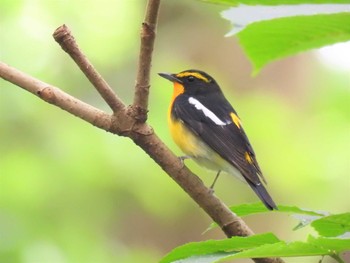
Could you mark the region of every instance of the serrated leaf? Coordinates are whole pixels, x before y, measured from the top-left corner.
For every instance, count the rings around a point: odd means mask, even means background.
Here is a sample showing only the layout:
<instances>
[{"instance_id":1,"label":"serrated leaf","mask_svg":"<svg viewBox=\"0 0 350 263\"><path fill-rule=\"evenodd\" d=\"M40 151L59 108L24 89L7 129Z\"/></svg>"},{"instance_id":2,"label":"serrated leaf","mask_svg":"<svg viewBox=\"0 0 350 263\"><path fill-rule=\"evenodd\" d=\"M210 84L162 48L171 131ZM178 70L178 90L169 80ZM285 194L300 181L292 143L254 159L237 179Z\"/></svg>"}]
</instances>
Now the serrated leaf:
<instances>
[{"instance_id":1,"label":"serrated leaf","mask_svg":"<svg viewBox=\"0 0 350 263\"><path fill-rule=\"evenodd\" d=\"M210 257L221 256L226 256L228 252L233 253L265 244L275 243L280 241L276 236L270 233L265 234L257 235L246 237L233 237L229 239L219 240L211 240L200 242L195 242L186 244L176 248L173 250L160 261L160 263L165 263L174 262L178 260L192 257L191 261L192 260L197 260L199 256L203 256L207 255Z\"/></svg>"},{"instance_id":2,"label":"serrated leaf","mask_svg":"<svg viewBox=\"0 0 350 263\"><path fill-rule=\"evenodd\" d=\"M288 243L282 241L270 244L266 244L242 251L243 252L233 252L210 254L199 256L199 255L190 257L185 260L177 261L183 263L202 262L198 260L204 260L204 262L221 262L230 260L234 259L245 258L262 258L269 257L267 258L280 257L298 257L317 256L332 255L340 252L344 250L344 246L347 246L347 243L342 241L337 245L338 240L334 240L334 242L328 240L324 240L312 239L310 243L306 242L297 241ZM325 246L330 243L332 248L337 248L337 250Z\"/></svg>"},{"instance_id":3,"label":"serrated leaf","mask_svg":"<svg viewBox=\"0 0 350 263\"><path fill-rule=\"evenodd\" d=\"M327 249L320 247L314 246L313 244L309 244L304 242L298 241L287 243L282 241L277 243L272 244L268 244L234 254L221 259L221 261L226 260L241 258L251 258L274 257L299 257L323 255L327 255L331 253Z\"/></svg>"},{"instance_id":4,"label":"serrated leaf","mask_svg":"<svg viewBox=\"0 0 350 263\"><path fill-rule=\"evenodd\" d=\"M308 243L319 247L322 247L326 249L331 250L335 253L338 254L343 251L348 250L350 250L350 239L334 238L318 237L316 238L310 235L308 238Z\"/></svg>"},{"instance_id":5,"label":"serrated leaf","mask_svg":"<svg viewBox=\"0 0 350 263\"><path fill-rule=\"evenodd\" d=\"M172 261L172 263L210 263L215 262L221 259L226 257L228 253L212 253L214 254L209 254L196 256L192 256L184 259L180 259L175 261ZM235 252L231 252L230 254L234 253Z\"/></svg>"},{"instance_id":6,"label":"serrated leaf","mask_svg":"<svg viewBox=\"0 0 350 263\"><path fill-rule=\"evenodd\" d=\"M322 256L327 255L332 256L337 255L343 251L350 248L350 239L343 239L315 238L310 236L307 242L296 241L288 243L282 241L277 243L269 244L247 250L223 257L218 260L213 262L220 262L240 258L251 258L274 257L295 257L318 256Z\"/></svg>"},{"instance_id":7,"label":"serrated leaf","mask_svg":"<svg viewBox=\"0 0 350 263\"><path fill-rule=\"evenodd\" d=\"M343 234L346 232L350 232L350 213L344 213L342 214L332 215L318 219L312 222L311 225L319 234L319 235L327 237L335 237Z\"/></svg>"},{"instance_id":8,"label":"serrated leaf","mask_svg":"<svg viewBox=\"0 0 350 263\"><path fill-rule=\"evenodd\" d=\"M316 216L323 216L327 214L326 212L318 211L314 211L307 209L300 208L296 206L280 205L278 205L278 210L269 211L261 202L257 202L259 203L244 204L230 207L230 210L234 212L237 216L244 216L261 213L272 212L278 212L294 214L300 214Z\"/></svg>"},{"instance_id":9,"label":"serrated leaf","mask_svg":"<svg viewBox=\"0 0 350 263\"><path fill-rule=\"evenodd\" d=\"M297 207L298 206L278 205L278 210L269 211L261 202L257 202L259 203L244 204L230 207L230 210L236 214L236 215L241 217L251 215L263 213L270 213L274 212L281 213L288 213L293 215L293 217L297 218L301 222L293 229L295 230L305 226L315 220L321 217L328 215L328 212L318 211L314 211ZM206 232L218 226L216 223L213 223L204 231Z\"/></svg>"},{"instance_id":10,"label":"serrated leaf","mask_svg":"<svg viewBox=\"0 0 350 263\"><path fill-rule=\"evenodd\" d=\"M243 30L237 34L240 43L253 65L254 69L253 74L256 74L265 65L275 60L307 50L317 48L339 42L350 40L350 13L339 13L341 14L301 16L282 18L259 22L254 23L249 25Z\"/></svg>"},{"instance_id":11,"label":"serrated leaf","mask_svg":"<svg viewBox=\"0 0 350 263\"><path fill-rule=\"evenodd\" d=\"M321 256L328 255L333 257L350 248L350 239L326 238L323 237L319 238L315 238L309 235L307 242L296 241L294 242L288 242L281 241L268 244L259 245L255 247L249 248L240 252L234 251L232 252L210 253L203 255L194 255L178 261L165 261L168 262L173 262L190 263L199 262L204 263L221 262L241 258L250 258L293 257Z\"/></svg>"}]
</instances>

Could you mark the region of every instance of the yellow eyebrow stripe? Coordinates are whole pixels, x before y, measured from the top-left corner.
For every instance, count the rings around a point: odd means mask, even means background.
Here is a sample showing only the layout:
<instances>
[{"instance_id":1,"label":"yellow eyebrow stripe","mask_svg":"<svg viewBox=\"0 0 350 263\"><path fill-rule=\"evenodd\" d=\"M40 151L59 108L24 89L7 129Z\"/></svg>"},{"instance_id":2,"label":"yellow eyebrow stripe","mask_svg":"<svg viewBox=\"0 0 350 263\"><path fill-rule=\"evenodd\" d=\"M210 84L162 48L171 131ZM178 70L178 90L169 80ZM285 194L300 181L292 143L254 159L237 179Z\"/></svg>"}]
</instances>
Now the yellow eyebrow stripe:
<instances>
[{"instance_id":1,"label":"yellow eyebrow stripe","mask_svg":"<svg viewBox=\"0 0 350 263\"><path fill-rule=\"evenodd\" d=\"M240 129L241 129L241 122L239 118L235 113L231 112L230 115L232 120L236 126Z\"/></svg>"},{"instance_id":2,"label":"yellow eyebrow stripe","mask_svg":"<svg viewBox=\"0 0 350 263\"><path fill-rule=\"evenodd\" d=\"M201 74L196 72L183 72L178 74L175 76L180 78L185 77L192 76L198 79L200 79L208 83L210 82L210 80Z\"/></svg>"}]
</instances>

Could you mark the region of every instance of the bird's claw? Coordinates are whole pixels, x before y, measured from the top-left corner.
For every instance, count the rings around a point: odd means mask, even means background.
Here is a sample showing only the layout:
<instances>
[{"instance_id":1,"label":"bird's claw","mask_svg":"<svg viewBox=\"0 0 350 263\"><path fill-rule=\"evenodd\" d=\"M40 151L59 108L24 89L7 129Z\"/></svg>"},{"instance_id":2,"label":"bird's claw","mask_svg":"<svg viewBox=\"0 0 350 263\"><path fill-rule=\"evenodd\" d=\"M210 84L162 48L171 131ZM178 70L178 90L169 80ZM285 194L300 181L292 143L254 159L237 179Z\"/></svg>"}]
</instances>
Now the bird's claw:
<instances>
[{"instance_id":1,"label":"bird's claw","mask_svg":"<svg viewBox=\"0 0 350 263\"><path fill-rule=\"evenodd\" d=\"M209 194L213 195L215 192L215 191L212 187L212 185L209 189Z\"/></svg>"},{"instance_id":2,"label":"bird's claw","mask_svg":"<svg viewBox=\"0 0 350 263\"><path fill-rule=\"evenodd\" d=\"M180 156L178 157L183 166L185 165L184 162L184 160L189 159L191 159L191 157L186 155L187 156Z\"/></svg>"}]
</instances>

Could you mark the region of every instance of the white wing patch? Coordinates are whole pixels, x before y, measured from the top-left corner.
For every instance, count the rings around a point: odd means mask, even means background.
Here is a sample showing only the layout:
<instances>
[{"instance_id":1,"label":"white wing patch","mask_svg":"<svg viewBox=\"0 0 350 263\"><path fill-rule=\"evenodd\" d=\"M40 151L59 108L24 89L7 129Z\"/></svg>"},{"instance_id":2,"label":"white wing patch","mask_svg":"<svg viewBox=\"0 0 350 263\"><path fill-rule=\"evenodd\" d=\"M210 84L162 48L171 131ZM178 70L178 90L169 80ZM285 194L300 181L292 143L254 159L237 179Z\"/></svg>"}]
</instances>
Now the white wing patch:
<instances>
[{"instance_id":1,"label":"white wing patch","mask_svg":"<svg viewBox=\"0 0 350 263\"><path fill-rule=\"evenodd\" d=\"M194 105L197 110L201 110L206 117L207 117L217 125L223 126L231 123L231 121L229 121L225 122L220 119L210 110L204 106L201 102L196 99L192 97L191 96L188 100L189 103L193 105Z\"/></svg>"}]
</instances>

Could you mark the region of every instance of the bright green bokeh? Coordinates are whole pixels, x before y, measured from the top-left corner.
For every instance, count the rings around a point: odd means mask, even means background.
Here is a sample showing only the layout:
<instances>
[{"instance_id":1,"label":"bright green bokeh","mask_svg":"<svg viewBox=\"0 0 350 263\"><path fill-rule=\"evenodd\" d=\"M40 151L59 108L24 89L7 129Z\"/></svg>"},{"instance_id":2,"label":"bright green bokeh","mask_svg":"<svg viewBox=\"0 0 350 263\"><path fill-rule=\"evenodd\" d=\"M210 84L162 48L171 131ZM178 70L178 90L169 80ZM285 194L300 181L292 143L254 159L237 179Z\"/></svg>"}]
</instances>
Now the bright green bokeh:
<instances>
[{"instance_id":1,"label":"bright green bokeh","mask_svg":"<svg viewBox=\"0 0 350 263\"><path fill-rule=\"evenodd\" d=\"M156 262L170 249L185 242L224 237L219 230L200 235L210 223L209 219L191 199L143 152L128 139L115 136L100 130L42 101L21 89L1 80L0 85L0 209L0 262L16 263L49 262L59 263L102 262ZM177 154L181 154L169 137L166 121L167 106L171 95L171 84L158 77L157 72L175 72L190 68L199 68L209 72L218 80L227 96L239 113L269 184L269 189L276 202L308 208L340 212L348 210L350 138L350 102L349 80L347 75L326 70L315 60L311 53L269 66L255 79L250 78L250 66L234 40L222 37L229 27L219 16L220 7L184 1L163 1L160 16L152 72L149 121L157 133ZM70 59L54 41L51 35L56 28L64 23L70 27L81 48L122 99L130 103L132 98L139 44L138 36L146 1L52 1L5 1L0 15L0 55L2 61L56 86L103 110L110 110ZM270 215L253 217L247 221L257 233L272 231L282 239L304 238L306 230L290 233L296 221L288 218ZM215 193L229 205L258 201L251 190L228 176L221 176ZM208 184L213 180L213 172L207 171L188 160L187 165Z\"/></svg>"}]
</instances>

